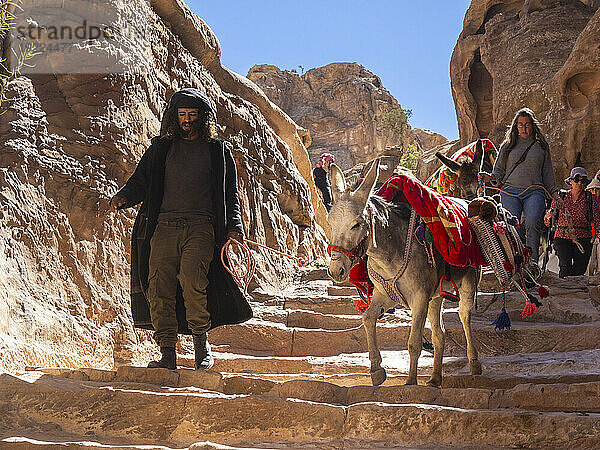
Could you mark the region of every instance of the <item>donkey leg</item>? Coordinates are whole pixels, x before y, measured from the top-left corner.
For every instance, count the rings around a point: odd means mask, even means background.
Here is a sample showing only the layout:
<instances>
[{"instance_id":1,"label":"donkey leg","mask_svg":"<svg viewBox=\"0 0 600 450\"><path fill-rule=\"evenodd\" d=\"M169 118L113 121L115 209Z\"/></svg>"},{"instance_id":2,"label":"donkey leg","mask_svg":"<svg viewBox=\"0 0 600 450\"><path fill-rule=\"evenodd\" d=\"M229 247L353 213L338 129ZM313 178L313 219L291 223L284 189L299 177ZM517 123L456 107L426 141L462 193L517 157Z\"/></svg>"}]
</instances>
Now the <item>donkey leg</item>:
<instances>
[{"instance_id":1,"label":"donkey leg","mask_svg":"<svg viewBox=\"0 0 600 450\"><path fill-rule=\"evenodd\" d=\"M419 299L411 306L412 317L411 328L408 343L408 348L410 360L409 370L409 374L405 384L408 385L417 385L417 371L418 359L422 350L422 342L423 332L428 306L428 301L424 296L423 300Z\"/></svg>"},{"instance_id":2,"label":"donkey leg","mask_svg":"<svg viewBox=\"0 0 600 450\"><path fill-rule=\"evenodd\" d=\"M429 303L428 312L428 317L432 331L432 341L434 348L434 358L432 375L426 384L430 386L441 387L442 379L442 362L445 343L445 337L442 317L441 313L442 297L433 298Z\"/></svg>"},{"instance_id":3,"label":"donkey leg","mask_svg":"<svg viewBox=\"0 0 600 450\"><path fill-rule=\"evenodd\" d=\"M386 379L386 370L381 366L382 358L377 344L376 329L376 323L382 309L381 302L378 302L374 296L370 305L363 314L362 319L366 334L370 361L371 365L370 374L373 386L377 386L383 383Z\"/></svg>"},{"instance_id":4,"label":"donkey leg","mask_svg":"<svg viewBox=\"0 0 600 450\"><path fill-rule=\"evenodd\" d=\"M467 355L469 362L470 370L472 375L481 375L482 371L481 364L478 359L478 353L473 341L471 327L471 312L477 288L477 271L469 271L463 278L459 291L460 298L459 309L459 316L464 329L467 351Z\"/></svg>"}]
</instances>

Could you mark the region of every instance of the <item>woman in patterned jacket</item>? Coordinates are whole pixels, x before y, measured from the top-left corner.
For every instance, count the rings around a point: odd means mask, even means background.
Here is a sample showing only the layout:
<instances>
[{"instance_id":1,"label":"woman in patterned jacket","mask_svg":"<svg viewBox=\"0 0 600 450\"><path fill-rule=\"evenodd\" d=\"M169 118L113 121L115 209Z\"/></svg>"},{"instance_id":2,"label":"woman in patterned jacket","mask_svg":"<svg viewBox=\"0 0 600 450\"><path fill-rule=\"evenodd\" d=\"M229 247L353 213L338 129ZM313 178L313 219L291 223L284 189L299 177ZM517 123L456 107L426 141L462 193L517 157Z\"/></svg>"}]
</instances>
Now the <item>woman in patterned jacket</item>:
<instances>
[{"instance_id":1,"label":"woman in patterned jacket","mask_svg":"<svg viewBox=\"0 0 600 450\"><path fill-rule=\"evenodd\" d=\"M574 167L565 182L571 185L571 189L567 191L564 197L564 207L558 209L558 224L555 234L554 247L559 259L559 277L564 278L565 276L580 275L584 274L588 265L592 248L591 238L592 234L592 221L597 230L600 224L600 212L598 204L598 198L585 189L591 180L588 178L586 170L582 167ZM556 209L556 201L553 201L550 210L545 214L544 221L548 224Z\"/></svg>"}]
</instances>

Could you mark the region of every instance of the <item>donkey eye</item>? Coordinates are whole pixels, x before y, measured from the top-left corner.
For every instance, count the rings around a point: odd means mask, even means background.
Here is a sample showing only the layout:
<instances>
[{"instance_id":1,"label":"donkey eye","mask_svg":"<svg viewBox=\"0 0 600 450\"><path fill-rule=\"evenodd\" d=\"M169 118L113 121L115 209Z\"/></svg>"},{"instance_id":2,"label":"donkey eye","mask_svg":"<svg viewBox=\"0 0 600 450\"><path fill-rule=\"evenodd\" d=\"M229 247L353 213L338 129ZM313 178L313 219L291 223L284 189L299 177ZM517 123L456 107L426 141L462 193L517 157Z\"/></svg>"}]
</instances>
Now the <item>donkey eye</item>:
<instances>
[{"instance_id":1,"label":"donkey eye","mask_svg":"<svg viewBox=\"0 0 600 450\"><path fill-rule=\"evenodd\" d=\"M350 228L353 230L358 229L361 225L361 223L359 222L357 223Z\"/></svg>"}]
</instances>

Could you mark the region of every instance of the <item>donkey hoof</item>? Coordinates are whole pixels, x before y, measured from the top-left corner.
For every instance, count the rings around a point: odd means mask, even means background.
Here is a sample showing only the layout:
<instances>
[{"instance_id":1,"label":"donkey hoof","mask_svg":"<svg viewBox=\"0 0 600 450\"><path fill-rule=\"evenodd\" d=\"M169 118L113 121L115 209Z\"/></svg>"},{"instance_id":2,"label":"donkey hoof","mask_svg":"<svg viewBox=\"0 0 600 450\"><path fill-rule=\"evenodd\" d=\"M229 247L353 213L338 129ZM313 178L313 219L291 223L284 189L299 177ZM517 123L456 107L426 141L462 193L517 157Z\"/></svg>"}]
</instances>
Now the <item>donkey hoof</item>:
<instances>
[{"instance_id":1,"label":"donkey hoof","mask_svg":"<svg viewBox=\"0 0 600 450\"><path fill-rule=\"evenodd\" d=\"M432 376L428 381L427 379L426 385L432 387L440 387L442 383L441 382L441 377L434 377Z\"/></svg>"},{"instance_id":2,"label":"donkey hoof","mask_svg":"<svg viewBox=\"0 0 600 450\"><path fill-rule=\"evenodd\" d=\"M477 358L473 360L469 361L470 370L472 375L481 375L482 373L482 367L480 362Z\"/></svg>"},{"instance_id":3,"label":"donkey hoof","mask_svg":"<svg viewBox=\"0 0 600 450\"><path fill-rule=\"evenodd\" d=\"M378 369L370 372L373 387L374 386L378 386L382 384L386 379L387 378L385 369L384 368L380 368Z\"/></svg>"},{"instance_id":4,"label":"donkey hoof","mask_svg":"<svg viewBox=\"0 0 600 450\"><path fill-rule=\"evenodd\" d=\"M413 385L417 385L417 378L415 377L411 377L409 376L404 384L406 386Z\"/></svg>"}]
</instances>

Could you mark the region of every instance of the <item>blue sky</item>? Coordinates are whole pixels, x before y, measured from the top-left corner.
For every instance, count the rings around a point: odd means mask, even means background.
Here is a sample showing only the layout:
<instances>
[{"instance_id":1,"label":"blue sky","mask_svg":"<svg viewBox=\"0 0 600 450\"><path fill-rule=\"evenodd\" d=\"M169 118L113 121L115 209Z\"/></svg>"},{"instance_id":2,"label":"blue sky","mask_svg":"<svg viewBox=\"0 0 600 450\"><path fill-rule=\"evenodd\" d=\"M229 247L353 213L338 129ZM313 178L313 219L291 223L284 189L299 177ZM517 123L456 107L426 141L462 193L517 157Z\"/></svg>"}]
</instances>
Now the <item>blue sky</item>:
<instances>
[{"instance_id":1,"label":"blue sky","mask_svg":"<svg viewBox=\"0 0 600 450\"><path fill-rule=\"evenodd\" d=\"M282 69L295 69L300 73L299 64L307 70L334 62L357 62L378 75L385 86L404 108L412 109L411 126L431 129L451 139L458 138L455 110L451 95L449 71L450 58L462 26L462 21L471 0L436 0L425 2L402 0L373 0L369 1L343 0L257 0L253 1L233 0L187 0L189 7L210 26L220 41L223 65L245 76L253 64L273 64Z\"/></svg>"}]
</instances>

